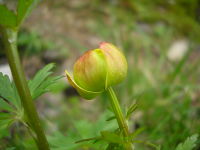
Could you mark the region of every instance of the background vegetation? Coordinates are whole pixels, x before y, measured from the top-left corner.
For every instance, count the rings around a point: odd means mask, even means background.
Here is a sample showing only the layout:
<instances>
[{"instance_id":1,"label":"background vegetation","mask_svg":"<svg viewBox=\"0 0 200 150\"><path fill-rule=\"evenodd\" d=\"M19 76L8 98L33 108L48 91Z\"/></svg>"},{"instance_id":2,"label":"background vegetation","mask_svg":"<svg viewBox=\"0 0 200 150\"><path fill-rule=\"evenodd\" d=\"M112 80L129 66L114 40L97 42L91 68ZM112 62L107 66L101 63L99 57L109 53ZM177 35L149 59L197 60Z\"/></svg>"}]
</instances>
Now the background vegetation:
<instances>
[{"instance_id":1,"label":"background vegetation","mask_svg":"<svg viewBox=\"0 0 200 150\"><path fill-rule=\"evenodd\" d=\"M133 104L137 102L137 108L134 112L129 122L131 130L142 131L138 134L137 139L142 141L146 141L146 144L137 144L137 149L142 150L155 149L147 143L153 143L158 146L162 150L189 150L192 144L196 150L200 149L200 143L197 139L200 129L200 104L199 100L200 92L200 58L199 60L200 52L199 46L200 36L199 14L200 15L200 0L172 0L168 1L156 0L152 1L146 0L108 0L95 0L91 1L87 0L67 0L51 1L43 0L26 21L20 33L18 43L21 55L28 79L32 79L38 69L51 62L56 64L54 75L64 75L65 68L72 68L73 62L85 51L91 49L96 48L101 41L108 41L113 43L122 49L128 59L129 69L127 79L120 85L116 89L124 111ZM101 130L113 129L116 128L116 120L106 121L112 115L108 108L110 107L106 93L92 101L88 101L81 99L73 88L71 88L65 78L61 78L49 88L51 92L40 97L36 102L37 107L43 121L43 125L48 136L52 150L88 150L90 149L101 150L105 148L106 144L89 142L74 144L75 141L100 135ZM0 150L9 150L13 149L20 150L35 150L34 142L27 133L22 125L16 123L9 129L0 129ZM6 63L5 57L2 51L0 51L1 59L1 65ZM8 5L11 10L15 5L15 1L9 0ZM48 71L53 70L51 66Z\"/></svg>"}]
</instances>

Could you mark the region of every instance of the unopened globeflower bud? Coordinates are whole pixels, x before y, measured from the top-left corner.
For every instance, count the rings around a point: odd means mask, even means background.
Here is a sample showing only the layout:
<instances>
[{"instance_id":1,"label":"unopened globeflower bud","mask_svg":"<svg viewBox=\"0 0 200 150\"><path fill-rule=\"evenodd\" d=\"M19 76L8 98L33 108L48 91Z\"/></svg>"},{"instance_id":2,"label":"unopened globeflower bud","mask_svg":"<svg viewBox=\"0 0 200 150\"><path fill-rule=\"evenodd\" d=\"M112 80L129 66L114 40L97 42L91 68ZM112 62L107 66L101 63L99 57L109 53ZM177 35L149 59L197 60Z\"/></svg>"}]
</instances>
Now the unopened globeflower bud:
<instances>
[{"instance_id":1,"label":"unopened globeflower bud","mask_svg":"<svg viewBox=\"0 0 200 150\"><path fill-rule=\"evenodd\" d=\"M127 71L127 63L126 59L119 49L114 46L113 44L105 42L101 43L98 49L90 50L86 52L78 59L74 65L73 74L73 79L70 74L66 71L67 77L71 85L77 90L80 95L86 99L91 99L95 97L101 93L109 87L115 85L119 83L126 77Z\"/></svg>"}]
</instances>

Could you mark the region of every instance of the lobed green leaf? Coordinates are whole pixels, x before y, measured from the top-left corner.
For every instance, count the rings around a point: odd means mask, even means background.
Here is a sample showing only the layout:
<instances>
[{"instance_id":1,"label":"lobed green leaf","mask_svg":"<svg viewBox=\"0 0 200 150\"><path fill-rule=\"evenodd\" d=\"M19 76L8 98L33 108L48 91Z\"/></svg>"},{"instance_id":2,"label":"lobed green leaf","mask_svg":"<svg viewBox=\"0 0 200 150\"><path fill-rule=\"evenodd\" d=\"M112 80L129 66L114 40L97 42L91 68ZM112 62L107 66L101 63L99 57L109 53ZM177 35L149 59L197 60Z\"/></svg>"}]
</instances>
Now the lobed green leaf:
<instances>
[{"instance_id":1,"label":"lobed green leaf","mask_svg":"<svg viewBox=\"0 0 200 150\"><path fill-rule=\"evenodd\" d=\"M4 74L0 73L0 95L1 99L0 100L0 104L3 104L0 107L4 107L1 109L5 108L5 110L11 109L11 105L13 107L16 109L21 109L21 103L20 98L16 89L15 85L12 83L11 82L8 76L6 75L2 75ZM8 106L9 104L10 106Z\"/></svg>"},{"instance_id":2,"label":"lobed green leaf","mask_svg":"<svg viewBox=\"0 0 200 150\"><path fill-rule=\"evenodd\" d=\"M192 136L187 138L184 142L179 144L176 149L177 150L193 150L193 149L196 145L197 140L198 138L198 134L196 134L192 135Z\"/></svg>"},{"instance_id":3,"label":"lobed green leaf","mask_svg":"<svg viewBox=\"0 0 200 150\"><path fill-rule=\"evenodd\" d=\"M38 1L39 0L20 0L18 1L17 12L17 25L20 25L23 21L25 18L30 12L34 6Z\"/></svg>"},{"instance_id":4,"label":"lobed green leaf","mask_svg":"<svg viewBox=\"0 0 200 150\"><path fill-rule=\"evenodd\" d=\"M107 131L102 131L101 133L102 139L110 143L114 143L123 144L124 142L123 138L115 133Z\"/></svg>"},{"instance_id":5,"label":"lobed green leaf","mask_svg":"<svg viewBox=\"0 0 200 150\"><path fill-rule=\"evenodd\" d=\"M11 82L7 75L2 75L4 74L0 73L0 133L3 131L7 133L10 126L11 125L16 121L19 121L23 115L23 109L21 103L20 98L17 91L15 86L14 83ZM4 136L5 135L0 135L0 137Z\"/></svg>"},{"instance_id":6,"label":"lobed green leaf","mask_svg":"<svg viewBox=\"0 0 200 150\"><path fill-rule=\"evenodd\" d=\"M53 73L52 70L55 66L56 65L52 63L47 65L43 68L36 74L32 80L30 80L28 84L30 89L31 94L33 99L36 99L37 98L46 92L50 91L50 87L51 85L56 83L56 81L60 79L63 76L59 76L51 77L49 76Z\"/></svg>"},{"instance_id":7,"label":"lobed green leaf","mask_svg":"<svg viewBox=\"0 0 200 150\"><path fill-rule=\"evenodd\" d=\"M0 5L0 25L7 27L14 28L16 26L17 22L17 18L13 11L9 10L5 5Z\"/></svg>"}]
</instances>

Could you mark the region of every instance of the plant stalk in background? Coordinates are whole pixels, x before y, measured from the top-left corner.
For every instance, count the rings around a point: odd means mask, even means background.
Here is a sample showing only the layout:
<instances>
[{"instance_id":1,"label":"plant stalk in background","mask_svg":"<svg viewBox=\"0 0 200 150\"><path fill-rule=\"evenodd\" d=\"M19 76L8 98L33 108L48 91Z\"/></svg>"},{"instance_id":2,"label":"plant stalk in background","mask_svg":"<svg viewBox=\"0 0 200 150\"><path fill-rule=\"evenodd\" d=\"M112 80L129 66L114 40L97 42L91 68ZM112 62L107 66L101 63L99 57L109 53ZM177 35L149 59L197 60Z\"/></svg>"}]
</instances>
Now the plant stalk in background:
<instances>
[{"instance_id":1,"label":"plant stalk in background","mask_svg":"<svg viewBox=\"0 0 200 150\"><path fill-rule=\"evenodd\" d=\"M25 76L20 60L17 48L17 30L2 27L1 29L4 47L6 54L12 73L15 85L20 96L25 112L25 116L27 120L27 123L32 130L36 136L36 137L33 138L36 139L37 147L38 145L39 150L49 150L49 146L45 135L40 123L39 117L32 99Z\"/></svg>"}]
</instances>

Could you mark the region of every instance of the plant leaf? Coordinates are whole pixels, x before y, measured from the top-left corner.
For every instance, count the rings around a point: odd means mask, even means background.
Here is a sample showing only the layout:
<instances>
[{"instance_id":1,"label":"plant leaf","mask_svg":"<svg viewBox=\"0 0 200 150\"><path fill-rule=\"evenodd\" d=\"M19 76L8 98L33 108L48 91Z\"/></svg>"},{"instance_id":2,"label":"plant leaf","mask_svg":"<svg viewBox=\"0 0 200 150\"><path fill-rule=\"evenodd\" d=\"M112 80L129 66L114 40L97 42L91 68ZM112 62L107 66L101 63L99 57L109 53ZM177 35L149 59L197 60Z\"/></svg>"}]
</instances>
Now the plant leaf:
<instances>
[{"instance_id":1,"label":"plant leaf","mask_svg":"<svg viewBox=\"0 0 200 150\"><path fill-rule=\"evenodd\" d=\"M9 10L5 5L0 5L0 24L3 26L10 27L12 28L16 26L16 21L17 23L16 19L16 16L13 11Z\"/></svg>"},{"instance_id":2,"label":"plant leaf","mask_svg":"<svg viewBox=\"0 0 200 150\"><path fill-rule=\"evenodd\" d=\"M86 141L98 140L101 138L99 137L91 137L93 138L89 138L76 141L75 143L88 142Z\"/></svg>"},{"instance_id":3,"label":"plant leaf","mask_svg":"<svg viewBox=\"0 0 200 150\"><path fill-rule=\"evenodd\" d=\"M123 144L124 142L123 138L116 134L112 132L106 131L102 131L101 133L102 139L110 143L114 143Z\"/></svg>"},{"instance_id":4,"label":"plant leaf","mask_svg":"<svg viewBox=\"0 0 200 150\"><path fill-rule=\"evenodd\" d=\"M15 111L13 107L7 103L4 99L0 98L0 110L8 111L12 112Z\"/></svg>"},{"instance_id":5,"label":"plant leaf","mask_svg":"<svg viewBox=\"0 0 200 150\"><path fill-rule=\"evenodd\" d=\"M55 132L54 135L49 136L48 139L49 142L51 147L51 150L77 150L81 149L88 148L96 150L105 150L108 145L107 141L103 140L100 139L102 137L99 135L100 131L114 130L113 129L117 128L117 124L113 121L106 122L106 118L111 115L111 113L107 111L105 112L104 112L96 122L92 123L90 122L92 121L81 120L83 119L78 120L74 120L73 127L75 128L70 128L65 132L66 131L62 131L62 133L58 131ZM95 137L93 136L97 137L97 139L93 141L82 142L80 143L75 143L75 141L80 141L80 139L86 139L89 137ZM68 136L63 136L66 134Z\"/></svg>"},{"instance_id":6,"label":"plant leaf","mask_svg":"<svg viewBox=\"0 0 200 150\"><path fill-rule=\"evenodd\" d=\"M13 106L13 110L14 108L20 110L22 108L20 98L16 89L15 85L12 83L11 82L8 76L6 75L2 75L4 74L0 73L0 95L1 99L0 100L0 104L3 104L0 107L2 108L0 109L11 110L11 106ZM8 105L11 105L10 108ZM7 104L5 102L6 99Z\"/></svg>"},{"instance_id":7,"label":"plant leaf","mask_svg":"<svg viewBox=\"0 0 200 150\"><path fill-rule=\"evenodd\" d=\"M8 128L13 122L13 119L11 118L6 118L8 119L0 120L0 130L4 130Z\"/></svg>"},{"instance_id":8,"label":"plant leaf","mask_svg":"<svg viewBox=\"0 0 200 150\"><path fill-rule=\"evenodd\" d=\"M107 150L125 150L124 146L119 144L114 143L110 143L106 149Z\"/></svg>"},{"instance_id":9,"label":"plant leaf","mask_svg":"<svg viewBox=\"0 0 200 150\"><path fill-rule=\"evenodd\" d=\"M129 119L132 113L137 109L138 105L139 104L135 103L133 104L129 107L127 112L126 115L126 119Z\"/></svg>"},{"instance_id":10,"label":"plant leaf","mask_svg":"<svg viewBox=\"0 0 200 150\"><path fill-rule=\"evenodd\" d=\"M30 80L28 84L29 84L30 91L33 99L36 99L37 98L46 92L50 91L49 87L53 84L57 82L56 81L60 79L61 77L62 76L51 77L49 76L53 73L52 72L51 70L55 67L55 64L52 63L47 65L43 68L36 74L32 80Z\"/></svg>"},{"instance_id":11,"label":"plant leaf","mask_svg":"<svg viewBox=\"0 0 200 150\"><path fill-rule=\"evenodd\" d=\"M198 138L198 134L195 134L187 138L184 142L179 144L176 149L177 150L193 150L193 149L196 145L197 140Z\"/></svg>"},{"instance_id":12,"label":"plant leaf","mask_svg":"<svg viewBox=\"0 0 200 150\"><path fill-rule=\"evenodd\" d=\"M116 119L116 117L114 116L112 116L107 119L106 120L106 121L110 121L114 119Z\"/></svg>"},{"instance_id":13,"label":"plant leaf","mask_svg":"<svg viewBox=\"0 0 200 150\"><path fill-rule=\"evenodd\" d=\"M5 120L11 118L12 115L9 113L0 113L0 120Z\"/></svg>"},{"instance_id":14,"label":"plant leaf","mask_svg":"<svg viewBox=\"0 0 200 150\"><path fill-rule=\"evenodd\" d=\"M130 137L130 140L134 139L135 137L139 135L139 134L145 130L145 128L143 127L139 128L137 130L130 134L129 139Z\"/></svg>"},{"instance_id":15,"label":"plant leaf","mask_svg":"<svg viewBox=\"0 0 200 150\"><path fill-rule=\"evenodd\" d=\"M0 134L3 130L4 133L9 133L8 130L10 126L11 125L17 121L18 121L23 118L23 109L21 103L20 98L17 91L15 86L14 83L11 82L7 75L2 75L4 74L0 73ZM0 137L6 136L8 134L2 134Z\"/></svg>"},{"instance_id":16,"label":"plant leaf","mask_svg":"<svg viewBox=\"0 0 200 150\"><path fill-rule=\"evenodd\" d=\"M39 0L18 0L17 13L17 25L20 25L28 14L29 14L32 9L38 1Z\"/></svg>"}]
</instances>

